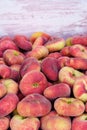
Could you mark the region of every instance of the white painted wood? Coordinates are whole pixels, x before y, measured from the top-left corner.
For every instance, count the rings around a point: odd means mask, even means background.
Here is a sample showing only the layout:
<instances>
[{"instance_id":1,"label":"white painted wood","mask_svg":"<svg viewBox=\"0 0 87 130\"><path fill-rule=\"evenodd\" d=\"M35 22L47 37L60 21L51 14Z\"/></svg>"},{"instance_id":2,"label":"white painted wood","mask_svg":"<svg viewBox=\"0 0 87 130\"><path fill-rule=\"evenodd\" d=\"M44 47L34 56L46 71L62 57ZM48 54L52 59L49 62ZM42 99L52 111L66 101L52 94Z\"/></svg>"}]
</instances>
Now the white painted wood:
<instances>
[{"instance_id":1,"label":"white painted wood","mask_svg":"<svg viewBox=\"0 0 87 130\"><path fill-rule=\"evenodd\" d=\"M80 34L87 33L87 4L86 0L1 0L0 3L0 36L5 35L12 35L10 36L17 34L24 34L28 36L29 36L34 32L39 31L43 31L53 35L61 36L65 37L76 34Z\"/></svg>"}]
</instances>

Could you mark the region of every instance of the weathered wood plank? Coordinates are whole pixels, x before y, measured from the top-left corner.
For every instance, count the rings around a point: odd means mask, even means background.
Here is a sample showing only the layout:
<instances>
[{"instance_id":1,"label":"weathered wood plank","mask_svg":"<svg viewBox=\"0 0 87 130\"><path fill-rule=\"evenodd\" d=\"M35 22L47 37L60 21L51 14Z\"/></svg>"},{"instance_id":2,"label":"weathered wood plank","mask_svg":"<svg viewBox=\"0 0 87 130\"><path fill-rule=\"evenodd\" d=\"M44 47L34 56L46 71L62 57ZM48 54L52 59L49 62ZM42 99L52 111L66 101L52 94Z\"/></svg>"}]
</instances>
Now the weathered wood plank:
<instances>
[{"instance_id":1,"label":"weathered wood plank","mask_svg":"<svg viewBox=\"0 0 87 130\"><path fill-rule=\"evenodd\" d=\"M66 37L74 34L80 34L87 33L87 2L84 0L43 0L2 0L4 1L0 1L0 35L4 35L6 34L10 35L14 35L18 33L27 35L31 35L31 33L38 31L44 31L53 35L58 35Z\"/></svg>"}]
</instances>

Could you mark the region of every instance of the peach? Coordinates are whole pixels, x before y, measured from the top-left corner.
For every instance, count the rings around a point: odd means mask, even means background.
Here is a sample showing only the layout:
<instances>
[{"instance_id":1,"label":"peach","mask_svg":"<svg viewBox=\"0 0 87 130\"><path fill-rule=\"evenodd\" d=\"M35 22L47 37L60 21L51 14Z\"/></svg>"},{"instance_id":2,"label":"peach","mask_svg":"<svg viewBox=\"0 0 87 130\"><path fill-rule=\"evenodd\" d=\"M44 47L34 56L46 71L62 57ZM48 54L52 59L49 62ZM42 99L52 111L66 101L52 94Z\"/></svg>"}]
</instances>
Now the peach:
<instances>
[{"instance_id":1,"label":"peach","mask_svg":"<svg viewBox=\"0 0 87 130\"><path fill-rule=\"evenodd\" d=\"M1 82L0 85L0 98L4 96L7 92L6 88L5 87Z\"/></svg>"},{"instance_id":2,"label":"peach","mask_svg":"<svg viewBox=\"0 0 87 130\"><path fill-rule=\"evenodd\" d=\"M19 100L16 94L15 94L10 93L6 95L1 99L0 100L0 117L2 117L6 116L12 112L16 107Z\"/></svg>"},{"instance_id":3,"label":"peach","mask_svg":"<svg viewBox=\"0 0 87 130\"><path fill-rule=\"evenodd\" d=\"M83 73L71 67L64 66L66 67L62 67L59 72L59 78L60 82L66 83L70 85L72 88L74 83L76 79L76 78L80 77L84 75Z\"/></svg>"},{"instance_id":4,"label":"peach","mask_svg":"<svg viewBox=\"0 0 87 130\"><path fill-rule=\"evenodd\" d=\"M84 113L85 109L85 105L84 104L81 100L73 98L65 98L61 97L61 98L56 99L54 103L54 109L56 110L59 115L66 116L72 116L70 117L78 116Z\"/></svg>"},{"instance_id":5,"label":"peach","mask_svg":"<svg viewBox=\"0 0 87 130\"><path fill-rule=\"evenodd\" d=\"M45 38L43 39L47 42L51 37L49 34L42 32L37 32L33 33L30 37L30 40L33 44L35 40L39 37Z\"/></svg>"},{"instance_id":6,"label":"peach","mask_svg":"<svg viewBox=\"0 0 87 130\"><path fill-rule=\"evenodd\" d=\"M7 64L10 65L17 64L21 64L23 61L25 57L24 54L16 50L10 49L6 49L8 50L4 51L3 56L4 59Z\"/></svg>"},{"instance_id":7,"label":"peach","mask_svg":"<svg viewBox=\"0 0 87 130\"><path fill-rule=\"evenodd\" d=\"M7 130L9 128L10 124L10 119L7 117L0 117L0 130Z\"/></svg>"},{"instance_id":8,"label":"peach","mask_svg":"<svg viewBox=\"0 0 87 130\"><path fill-rule=\"evenodd\" d=\"M58 58L58 64L60 67L61 68L65 66L67 66L68 61L69 63L70 58L66 56L62 56Z\"/></svg>"},{"instance_id":9,"label":"peach","mask_svg":"<svg viewBox=\"0 0 87 130\"><path fill-rule=\"evenodd\" d=\"M86 102L87 100L87 76L85 75L83 76L82 76L76 79L74 84L73 87L73 93L76 98L82 100L84 102Z\"/></svg>"},{"instance_id":10,"label":"peach","mask_svg":"<svg viewBox=\"0 0 87 130\"><path fill-rule=\"evenodd\" d=\"M71 92L69 85L64 83L60 83L47 87L44 91L44 96L48 98L49 99L55 99L59 97L69 97Z\"/></svg>"},{"instance_id":11,"label":"peach","mask_svg":"<svg viewBox=\"0 0 87 130\"><path fill-rule=\"evenodd\" d=\"M45 44L45 47L50 51L48 52L53 52L61 50L63 47L64 49L65 43L65 42L63 38L54 38L50 40Z\"/></svg>"},{"instance_id":12,"label":"peach","mask_svg":"<svg viewBox=\"0 0 87 130\"><path fill-rule=\"evenodd\" d=\"M62 56L71 56L70 51L70 46L66 46L63 48L62 49L60 52Z\"/></svg>"},{"instance_id":13,"label":"peach","mask_svg":"<svg viewBox=\"0 0 87 130\"><path fill-rule=\"evenodd\" d=\"M29 41L28 40L25 36L21 35L17 35L14 37L14 41L18 48L19 48L26 51L30 51L32 48L32 43Z\"/></svg>"},{"instance_id":14,"label":"peach","mask_svg":"<svg viewBox=\"0 0 87 130\"><path fill-rule=\"evenodd\" d=\"M68 117L59 116L55 111L51 111L50 113L45 116L41 118L41 126L42 130L71 130L71 119Z\"/></svg>"},{"instance_id":15,"label":"peach","mask_svg":"<svg viewBox=\"0 0 87 130\"><path fill-rule=\"evenodd\" d=\"M10 79L1 79L0 82L6 89L6 93L12 93L17 94L18 92L18 82L17 84L14 80Z\"/></svg>"},{"instance_id":16,"label":"peach","mask_svg":"<svg viewBox=\"0 0 87 130\"><path fill-rule=\"evenodd\" d=\"M0 64L5 64L5 62L3 58L0 58Z\"/></svg>"},{"instance_id":17,"label":"peach","mask_svg":"<svg viewBox=\"0 0 87 130\"><path fill-rule=\"evenodd\" d=\"M18 82L20 79L20 71L21 65L17 64L14 64L10 66L11 70L11 73L10 78Z\"/></svg>"},{"instance_id":18,"label":"peach","mask_svg":"<svg viewBox=\"0 0 87 130\"><path fill-rule=\"evenodd\" d=\"M12 117L10 122L10 126L11 130L39 130L40 124L40 122L38 118L30 117L25 118L19 115L16 115Z\"/></svg>"},{"instance_id":19,"label":"peach","mask_svg":"<svg viewBox=\"0 0 87 130\"><path fill-rule=\"evenodd\" d=\"M54 52L49 54L48 53L48 57L56 58L57 59L62 56L60 52Z\"/></svg>"},{"instance_id":20,"label":"peach","mask_svg":"<svg viewBox=\"0 0 87 130\"><path fill-rule=\"evenodd\" d=\"M18 48L15 43L11 40L7 40L9 39L5 40L2 40L0 43L0 51L4 52L5 50L9 49L18 50Z\"/></svg>"},{"instance_id":21,"label":"peach","mask_svg":"<svg viewBox=\"0 0 87 130\"><path fill-rule=\"evenodd\" d=\"M39 117L44 116L50 112L52 106L51 105L50 101L42 95L37 93L33 93L35 94L30 94L28 95L19 102L17 106L17 110L20 115L26 117Z\"/></svg>"},{"instance_id":22,"label":"peach","mask_svg":"<svg viewBox=\"0 0 87 130\"><path fill-rule=\"evenodd\" d=\"M48 54L49 53L48 49L44 46L38 46L33 49L33 50L26 53L26 57L34 57L38 59L40 59L45 58Z\"/></svg>"},{"instance_id":23,"label":"peach","mask_svg":"<svg viewBox=\"0 0 87 130\"><path fill-rule=\"evenodd\" d=\"M34 42L32 46L33 49L38 46L41 46L45 44L45 41L43 37L38 37Z\"/></svg>"},{"instance_id":24,"label":"peach","mask_svg":"<svg viewBox=\"0 0 87 130\"><path fill-rule=\"evenodd\" d=\"M4 64L0 64L0 77L5 78L9 78L11 73L11 71L10 67Z\"/></svg>"},{"instance_id":25,"label":"peach","mask_svg":"<svg viewBox=\"0 0 87 130\"><path fill-rule=\"evenodd\" d=\"M80 44L86 46L87 46L87 35L76 35L78 36L73 36L71 40L71 43L74 44Z\"/></svg>"},{"instance_id":26,"label":"peach","mask_svg":"<svg viewBox=\"0 0 87 130\"><path fill-rule=\"evenodd\" d=\"M49 80L54 81L58 80L58 74L59 68L57 59L49 57L47 57L43 59L41 65L41 69L42 71L46 76Z\"/></svg>"},{"instance_id":27,"label":"peach","mask_svg":"<svg viewBox=\"0 0 87 130\"><path fill-rule=\"evenodd\" d=\"M35 58L33 57L28 57L30 58L25 58L22 64L20 70L20 74L22 78L27 72L33 71L31 70L36 70L40 71L41 68L40 65L39 61Z\"/></svg>"},{"instance_id":28,"label":"peach","mask_svg":"<svg viewBox=\"0 0 87 130\"><path fill-rule=\"evenodd\" d=\"M87 68L87 59L81 58L69 58L69 59L66 63L65 62L66 66L73 67L75 69L86 70Z\"/></svg>"},{"instance_id":29,"label":"peach","mask_svg":"<svg viewBox=\"0 0 87 130\"><path fill-rule=\"evenodd\" d=\"M87 48L85 46L78 44L74 45L70 47L70 52L71 56L79 58L82 58L87 59Z\"/></svg>"},{"instance_id":30,"label":"peach","mask_svg":"<svg viewBox=\"0 0 87 130\"><path fill-rule=\"evenodd\" d=\"M79 116L74 118L72 122L72 130L87 130L87 114L85 113Z\"/></svg>"},{"instance_id":31,"label":"peach","mask_svg":"<svg viewBox=\"0 0 87 130\"><path fill-rule=\"evenodd\" d=\"M22 94L26 96L26 95L34 93L38 93L42 94L44 90L47 86L47 82L48 83L46 78L43 73L35 70L31 71L25 74L21 80L19 86L19 88L22 93Z\"/></svg>"},{"instance_id":32,"label":"peach","mask_svg":"<svg viewBox=\"0 0 87 130\"><path fill-rule=\"evenodd\" d=\"M71 39L72 41L72 37L70 37L66 39L66 44L67 46L71 46L72 44Z\"/></svg>"}]
</instances>

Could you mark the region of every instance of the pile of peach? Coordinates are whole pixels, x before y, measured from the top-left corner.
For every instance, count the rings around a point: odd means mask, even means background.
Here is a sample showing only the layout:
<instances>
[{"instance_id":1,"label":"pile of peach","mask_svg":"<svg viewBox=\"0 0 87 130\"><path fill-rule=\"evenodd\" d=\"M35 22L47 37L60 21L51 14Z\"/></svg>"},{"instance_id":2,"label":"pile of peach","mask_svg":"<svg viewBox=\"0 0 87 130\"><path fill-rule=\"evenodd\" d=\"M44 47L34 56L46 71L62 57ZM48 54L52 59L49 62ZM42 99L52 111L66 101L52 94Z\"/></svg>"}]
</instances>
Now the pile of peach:
<instances>
[{"instance_id":1,"label":"pile of peach","mask_svg":"<svg viewBox=\"0 0 87 130\"><path fill-rule=\"evenodd\" d=\"M0 38L0 130L57 130L87 130L87 35L83 35L73 36L67 39L60 38L50 36L50 35L43 32L37 32L32 34L29 38L25 36L21 35L17 35L12 38L5 36Z\"/></svg>"}]
</instances>

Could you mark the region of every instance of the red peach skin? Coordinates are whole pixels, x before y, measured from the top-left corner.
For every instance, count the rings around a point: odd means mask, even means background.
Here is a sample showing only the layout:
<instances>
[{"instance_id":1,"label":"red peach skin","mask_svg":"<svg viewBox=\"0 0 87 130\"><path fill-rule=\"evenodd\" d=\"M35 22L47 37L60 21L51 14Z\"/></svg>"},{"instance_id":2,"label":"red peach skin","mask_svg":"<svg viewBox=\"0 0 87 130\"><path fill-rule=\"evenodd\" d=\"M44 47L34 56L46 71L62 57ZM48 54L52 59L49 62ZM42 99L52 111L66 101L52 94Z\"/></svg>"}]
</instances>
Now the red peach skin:
<instances>
[{"instance_id":1,"label":"red peach skin","mask_svg":"<svg viewBox=\"0 0 87 130\"><path fill-rule=\"evenodd\" d=\"M9 117L1 117L0 120L0 130L7 130L8 129L10 125L10 121Z\"/></svg>"},{"instance_id":2,"label":"red peach skin","mask_svg":"<svg viewBox=\"0 0 87 130\"><path fill-rule=\"evenodd\" d=\"M11 118L10 125L11 130L39 130L40 124L40 122L38 118L30 117L25 118L19 115L15 115Z\"/></svg>"},{"instance_id":3,"label":"red peach skin","mask_svg":"<svg viewBox=\"0 0 87 130\"><path fill-rule=\"evenodd\" d=\"M50 113L45 116L41 118L41 126L42 130L71 130L71 121L70 117L66 117L60 116L54 111L51 111Z\"/></svg>"},{"instance_id":4,"label":"red peach skin","mask_svg":"<svg viewBox=\"0 0 87 130\"><path fill-rule=\"evenodd\" d=\"M4 97L1 99L0 100L0 117L2 117L6 116L12 112L16 107L19 100L16 94L10 94L12 93L8 94Z\"/></svg>"},{"instance_id":5,"label":"red peach skin","mask_svg":"<svg viewBox=\"0 0 87 130\"><path fill-rule=\"evenodd\" d=\"M87 114L85 113L80 116L74 118L72 122L72 130L87 130Z\"/></svg>"},{"instance_id":6,"label":"red peach skin","mask_svg":"<svg viewBox=\"0 0 87 130\"><path fill-rule=\"evenodd\" d=\"M73 98L65 98L61 97L63 98L59 98L55 100L54 104L54 108L57 112L59 115L65 116L69 116L73 117L74 116L78 116L84 113L85 109L85 105L84 104L81 100Z\"/></svg>"},{"instance_id":7,"label":"red peach skin","mask_svg":"<svg viewBox=\"0 0 87 130\"><path fill-rule=\"evenodd\" d=\"M49 113L51 109L52 106L51 105L50 101L47 99L42 95L35 93L34 94L30 94L24 98L19 102L17 106L17 110L19 114L20 115L26 117L40 117L45 115Z\"/></svg>"},{"instance_id":8,"label":"red peach skin","mask_svg":"<svg viewBox=\"0 0 87 130\"><path fill-rule=\"evenodd\" d=\"M22 93L22 94L26 96L26 95L34 93L38 93L42 94L44 90L47 86L47 82L48 83L46 78L42 72L37 71L33 70L34 71L31 71L25 74L21 80L19 86L19 88Z\"/></svg>"},{"instance_id":9,"label":"red peach skin","mask_svg":"<svg viewBox=\"0 0 87 130\"><path fill-rule=\"evenodd\" d=\"M70 86L68 84L62 83L58 83L60 84L56 84L46 88L44 91L44 96L48 98L49 99L55 99L59 97L69 97L71 92Z\"/></svg>"}]
</instances>

